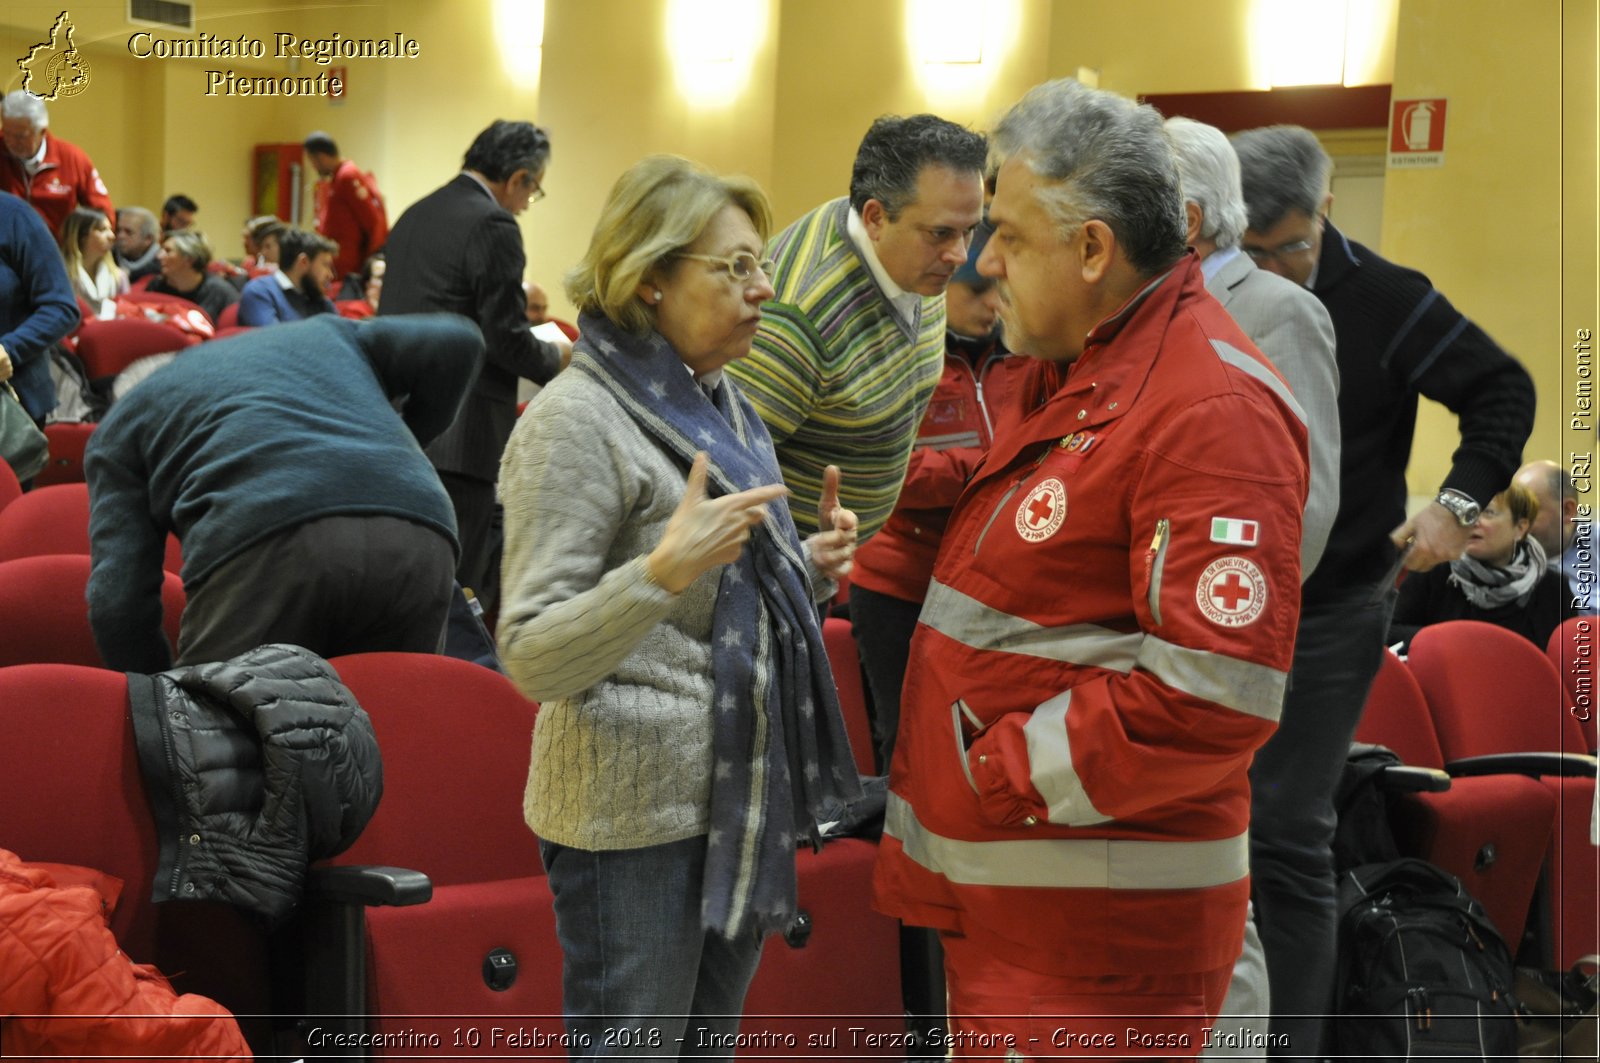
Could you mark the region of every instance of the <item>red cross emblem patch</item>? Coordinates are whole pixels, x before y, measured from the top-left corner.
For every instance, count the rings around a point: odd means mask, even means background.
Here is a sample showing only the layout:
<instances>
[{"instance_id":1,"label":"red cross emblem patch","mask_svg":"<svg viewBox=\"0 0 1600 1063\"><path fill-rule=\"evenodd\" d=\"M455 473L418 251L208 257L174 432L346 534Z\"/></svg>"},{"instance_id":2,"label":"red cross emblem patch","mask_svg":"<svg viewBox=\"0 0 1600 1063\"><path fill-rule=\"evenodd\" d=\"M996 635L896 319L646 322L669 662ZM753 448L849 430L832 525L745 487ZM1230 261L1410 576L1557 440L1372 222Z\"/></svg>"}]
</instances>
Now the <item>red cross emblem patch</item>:
<instances>
[{"instance_id":1,"label":"red cross emblem patch","mask_svg":"<svg viewBox=\"0 0 1600 1063\"><path fill-rule=\"evenodd\" d=\"M1067 509L1067 494L1065 486L1059 479L1052 477L1043 481L1024 497L1018 507L1016 515L1016 528L1019 535L1028 542L1040 542L1055 534L1063 524Z\"/></svg>"},{"instance_id":2,"label":"red cross emblem patch","mask_svg":"<svg viewBox=\"0 0 1600 1063\"><path fill-rule=\"evenodd\" d=\"M1254 622L1264 612L1267 596L1267 581L1258 567L1246 558L1227 556L1214 561L1202 573L1196 586L1196 601L1203 615L1212 622L1222 627L1240 627Z\"/></svg>"}]
</instances>

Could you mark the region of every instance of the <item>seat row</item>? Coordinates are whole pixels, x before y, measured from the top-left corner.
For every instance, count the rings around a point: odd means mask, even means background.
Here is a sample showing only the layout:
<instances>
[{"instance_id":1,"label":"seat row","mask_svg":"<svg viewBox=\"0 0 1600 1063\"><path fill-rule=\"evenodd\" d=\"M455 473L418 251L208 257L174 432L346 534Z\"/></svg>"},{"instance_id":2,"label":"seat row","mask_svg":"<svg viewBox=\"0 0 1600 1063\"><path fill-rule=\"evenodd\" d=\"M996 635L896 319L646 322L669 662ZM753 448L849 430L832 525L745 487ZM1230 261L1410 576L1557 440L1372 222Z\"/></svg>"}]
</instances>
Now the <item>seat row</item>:
<instances>
[{"instance_id":1,"label":"seat row","mask_svg":"<svg viewBox=\"0 0 1600 1063\"><path fill-rule=\"evenodd\" d=\"M1357 732L1357 740L1389 747L1408 765L1447 773L1448 790L1408 794L1395 800L1391 820L1404 852L1424 857L1456 875L1481 902L1511 948L1526 963L1545 968L1566 967L1600 951L1597 905L1600 853L1590 838L1597 812L1592 730L1585 733L1586 704L1567 690L1553 660L1519 635L1477 621L1455 621L1423 628L1414 639L1406 662L1386 654ZM1578 617L1559 630L1550 645L1569 658L1587 637L1592 648L1595 617Z\"/></svg>"},{"instance_id":2,"label":"seat row","mask_svg":"<svg viewBox=\"0 0 1600 1063\"><path fill-rule=\"evenodd\" d=\"M367 829L332 865L415 869L428 877L424 903L336 904L337 890L312 888L299 922L270 935L240 913L223 905L148 901L159 850L135 753L126 678L116 672L65 663L0 667L0 789L0 845L28 859L92 867L116 876L126 885L111 924L127 954L171 973L176 989L210 995L239 1015L257 1052L338 1053L333 1033L376 1033L372 1055L457 1055L561 1043L560 957L550 892L521 808L536 708L496 672L445 656L381 653L338 658L330 662L372 719L384 760L384 795ZM898 925L869 909L874 842L844 837L797 854L803 924L784 940L770 939L747 1001L745 1033L766 1037L762 1054L816 1055L807 1039L836 1032L861 1046L850 1055L898 1054L893 1035L870 1047L868 1036L902 1032Z\"/></svg>"}]
</instances>

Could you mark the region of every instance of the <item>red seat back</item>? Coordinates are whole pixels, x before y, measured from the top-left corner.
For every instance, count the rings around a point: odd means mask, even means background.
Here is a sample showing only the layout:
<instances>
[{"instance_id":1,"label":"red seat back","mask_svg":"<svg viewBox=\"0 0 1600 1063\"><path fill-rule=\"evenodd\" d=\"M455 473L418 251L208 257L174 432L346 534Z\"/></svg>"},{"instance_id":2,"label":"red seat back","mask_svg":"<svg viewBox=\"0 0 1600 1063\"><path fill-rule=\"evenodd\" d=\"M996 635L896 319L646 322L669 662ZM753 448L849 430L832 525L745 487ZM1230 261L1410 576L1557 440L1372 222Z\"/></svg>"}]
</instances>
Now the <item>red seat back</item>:
<instances>
[{"instance_id":1,"label":"red seat back","mask_svg":"<svg viewBox=\"0 0 1600 1063\"><path fill-rule=\"evenodd\" d=\"M0 561L34 556L90 553L89 521L90 501L87 486L79 482L36 488L0 511ZM181 547L176 537L169 534L162 567L168 572L181 574L182 566Z\"/></svg>"},{"instance_id":2,"label":"red seat back","mask_svg":"<svg viewBox=\"0 0 1600 1063\"><path fill-rule=\"evenodd\" d=\"M222 309L215 324L217 329L237 327L238 323L239 303L235 302Z\"/></svg>"},{"instance_id":3,"label":"red seat back","mask_svg":"<svg viewBox=\"0 0 1600 1063\"><path fill-rule=\"evenodd\" d=\"M199 341L199 336L185 334L166 324L135 318L119 318L110 320L85 322L79 333L77 353L90 381L115 376L136 360L152 354L180 351ZM152 298L169 299L174 297L161 296Z\"/></svg>"},{"instance_id":4,"label":"red seat back","mask_svg":"<svg viewBox=\"0 0 1600 1063\"><path fill-rule=\"evenodd\" d=\"M20 484L11 466L0 459L0 510L5 509L9 504L22 496Z\"/></svg>"},{"instance_id":5,"label":"red seat back","mask_svg":"<svg viewBox=\"0 0 1600 1063\"><path fill-rule=\"evenodd\" d=\"M1587 749L1593 753L1597 748L1595 668L1600 652L1596 647L1600 618L1592 615L1570 617L1553 632L1547 644L1546 653L1563 679L1568 699L1567 711L1578 723L1585 738Z\"/></svg>"},{"instance_id":6,"label":"red seat back","mask_svg":"<svg viewBox=\"0 0 1600 1063\"><path fill-rule=\"evenodd\" d=\"M1385 652L1368 697L1356 734L1357 741L1385 746L1395 752L1405 764L1424 768L1443 768L1444 759L1423 692L1413 674L1394 654Z\"/></svg>"},{"instance_id":7,"label":"red seat back","mask_svg":"<svg viewBox=\"0 0 1600 1063\"><path fill-rule=\"evenodd\" d=\"M0 562L0 617L8 618L5 637L0 639L0 667L23 664L52 663L104 667L89 621L86 593L91 561L87 555L43 555ZM186 600L180 579L166 571L162 584L163 628L171 646L176 647L181 616Z\"/></svg>"},{"instance_id":8,"label":"red seat back","mask_svg":"<svg viewBox=\"0 0 1600 1063\"><path fill-rule=\"evenodd\" d=\"M1425 693L1444 756L1450 760L1495 753L1545 751L1588 752L1578 722L1565 711L1566 698L1560 677L1546 654L1523 636L1489 623L1464 620L1425 626L1413 637L1407 662Z\"/></svg>"},{"instance_id":9,"label":"red seat back","mask_svg":"<svg viewBox=\"0 0 1600 1063\"><path fill-rule=\"evenodd\" d=\"M848 737L858 770L863 775L874 775L874 747L857 647L848 620L828 616L822 623L823 639L833 673Z\"/></svg>"},{"instance_id":10,"label":"red seat back","mask_svg":"<svg viewBox=\"0 0 1600 1063\"><path fill-rule=\"evenodd\" d=\"M48 423L44 429L49 445L49 462L35 479L36 486L46 486L65 483L79 483L84 482L83 459L88 440L95 427L93 423L70 422Z\"/></svg>"},{"instance_id":11,"label":"red seat back","mask_svg":"<svg viewBox=\"0 0 1600 1063\"><path fill-rule=\"evenodd\" d=\"M28 664L0 669L0 839L25 860L72 864L98 869L123 881L120 899L108 921L122 949L134 962L156 964L179 992L202 992L235 1012L252 1038L262 1037L270 1010L265 939L259 927L239 911L221 903L168 902L157 906L149 900L158 867L159 844L136 753L124 673L64 664Z\"/></svg>"},{"instance_id":12,"label":"red seat back","mask_svg":"<svg viewBox=\"0 0 1600 1063\"><path fill-rule=\"evenodd\" d=\"M125 951L138 962L152 961L156 934L148 899L157 867L158 845L139 770L128 711L126 677L118 672L58 663L0 667L0 730L7 736L0 744L0 840L25 860L73 864L100 869L123 880L124 890L110 923ZM8 624L8 642L12 631L29 626L27 621ZM0 577L0 590L9 581Z\"/></svg>"}]
</instances>

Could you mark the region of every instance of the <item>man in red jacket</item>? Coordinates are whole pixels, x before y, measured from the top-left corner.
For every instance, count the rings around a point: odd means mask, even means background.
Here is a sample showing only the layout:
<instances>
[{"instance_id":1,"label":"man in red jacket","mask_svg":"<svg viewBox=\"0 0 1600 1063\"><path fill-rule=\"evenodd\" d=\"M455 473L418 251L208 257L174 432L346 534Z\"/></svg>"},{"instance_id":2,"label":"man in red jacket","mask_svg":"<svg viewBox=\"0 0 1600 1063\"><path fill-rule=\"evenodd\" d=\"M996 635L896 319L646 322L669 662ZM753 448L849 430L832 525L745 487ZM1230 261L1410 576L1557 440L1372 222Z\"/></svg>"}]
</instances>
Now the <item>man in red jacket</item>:
<instances>
[{"instance_id":1,"label":"man in red jacket","mask_svg":"<svg viewBox=\"0 0 1600 1063\"><path fill-rule=\"evenodd\" d=\"M320 179L316 185L315 230L340 245L334 260L335 277L341 280L348 274L359 271L365 260L384 246L388 233L385 206L373 176L360 170L356 164L341 157L336 143L327 133L318 131L309 135L302 145Z\"/></svg>"},{"instance_id":2,"label":"man in red jacket","mask_svg":"<svg viewBox=\"0 0 1600 1063\"><path fill-rule=\"evenodd\" d=\"M92 161L80 148L58 137L47 135L48 113L43 101L29 92L19 89L6 94L0 102L0 128L3 132L5 152L0 161L0 192L9 192L30 203L58 238L66 216L79 205L99 210L109 218L117 217L106 187Z\"/></svg>"},{"instance_id":3,"label":"man in red jacket","mask_svg":"<svg viewBox=\"0 0 1600 1063\"><path fill-rule=\"evenodd\" d=\"M1206 290L1198 261L1187 251L1179 176L1157 112L1066 79L1034 88L999 124L990 144L998 169L989 240L977 268L998 280L1007 343L1039 360L1025 393L1032 411L998 436L953 510L911 650L875 894L885 913L942 931L951 1016L949 1046L957 1057L1066 1054L1195 1058L1204 1046L1240 948L1248 890L1248 764L1280 711L1298 614L1301 523L1308 481L1304 419L1287 386Z\"/></svg>"}]
</instances>

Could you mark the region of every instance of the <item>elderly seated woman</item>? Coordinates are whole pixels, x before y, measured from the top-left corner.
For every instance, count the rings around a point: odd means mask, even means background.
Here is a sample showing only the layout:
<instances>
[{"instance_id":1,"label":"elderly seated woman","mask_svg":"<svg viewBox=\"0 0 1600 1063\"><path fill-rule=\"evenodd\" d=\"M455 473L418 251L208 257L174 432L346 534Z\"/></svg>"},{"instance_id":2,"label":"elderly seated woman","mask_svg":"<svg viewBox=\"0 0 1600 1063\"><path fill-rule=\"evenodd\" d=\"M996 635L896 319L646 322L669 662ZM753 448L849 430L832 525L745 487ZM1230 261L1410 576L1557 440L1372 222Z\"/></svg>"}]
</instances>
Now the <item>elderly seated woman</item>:
<instances>
[{"instance_id":1,"label":"elderly seated woman","mask_svg":"<svg viewBox=\"0 0 1600 1063\"><path fill-rule=\"evenodd\" d=\"M238 301L240 293L230 283L207 270L213 256L211 245L203 233L193 229L171 232L162 239L160 256L161 272L147 287L148 292L174 295L199 305L214 323L226 307Z\"/></svg>"},{"instance_id":2,"label":"elderly seated woman","mask_svg":"<svg viewBox=\"0 0 1600 1063\"><path fill-rule=\"evenodd\" d=\"M1514 484L1495 496L1483 510L1469 538L1463 557L1425 572L1411 574L1403 581L1389 631L1389 642L1408 644L1417 631L1425 625L1463 619L1484 621L1515 631L1544 649L1554 628L1574 612L1560 574L1548 567L1543 548L1528 532L1538 513L1538 501L1526 488Z\"/></svg>"},{"instance_id":3,"label":"elderly seated woman","mask_svg":"<svg viewBox=\"0 0 1600 1063\"><path fill-rule=\"evenodd\" d=\"M827 802L855 797L858 786L814 607L852 562L857 518L837 503L838 469L828 469L817 536L798 540L768 431L723 368L750 352L763 302L774 294L762 255L771 213L760 189L746 178L720 178L681 158L654 155L626 171L610 192L585 257L567 278L567 294L581 314L571 365L543 389L520 420L502 460L500 484L506 513L499 648L509 675L540 709L524 808L548 871L563 954L564 1015L572 1038L606 1054L605 1031L631 1029L643 1035L625 1054L673 1055L734 1033L765 933L786 928L796 914L795 849Z\"/></svg>"},{"instance_id":4,"label":"elderly seated woman","mask_svg":"<svg viewBox=\"0 0 1600 1063\"><path fill-rule=\"evenodd\" d=\"M93 208L77 207L69 213L63 225L60 244L67 273L76 294L99 319L116 317L116 297L128 291L129 283L126 272L117 265L112 250L116 235L111 220L102 212Z\"/></svg>"}]
</instances>

